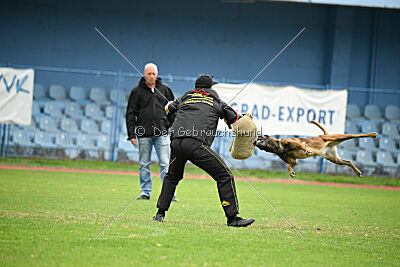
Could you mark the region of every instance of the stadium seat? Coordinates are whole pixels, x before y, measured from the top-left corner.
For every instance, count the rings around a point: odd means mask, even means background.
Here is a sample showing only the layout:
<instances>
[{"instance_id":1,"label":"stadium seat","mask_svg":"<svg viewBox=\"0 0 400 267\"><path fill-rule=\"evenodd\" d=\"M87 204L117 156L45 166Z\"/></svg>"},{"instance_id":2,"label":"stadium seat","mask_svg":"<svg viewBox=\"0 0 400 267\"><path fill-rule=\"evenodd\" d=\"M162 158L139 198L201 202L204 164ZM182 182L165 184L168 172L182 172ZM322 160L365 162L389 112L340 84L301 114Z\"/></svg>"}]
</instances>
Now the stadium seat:
<instances>
[{"instance_id":1,"label":"stadium seat","mask_svg":"<svg viewBox=\"0 0 400 267\"><path fill-rule=\"evenodd\" d=\"M33 96L35 100L48 100L47 93L43 85L41 84L34 84L34 91Z\"/></svg>"},{"instance_id":2,"label":"stadium seat","mask_svg":"<svg viewBox=\"0 0 400 267\"><path fill-rule=\"evenodd\" d=\"M222 157L227 156L225 157L231 158L231 155L229 149L231 145L233 140L233 136L230 135L228 131L225 135L225 133L223 133L220 139L221 141L220 145L220 149L219 151Z\"/></svg>"},{"instance_id":3,"label":"stadium seat","mask_svg":"<svg viewBox=\"0 0 400 267\"><path fill-rule=\"evenodd\" d=\"M356 122L355 121L347 120L346 119L345 128L345 133L351 134L355 134L360 133L360 131L358 127Z\"/></svg>"},{"instance_id":4,"label":"stadium seat","mask_svg":"<svg viewBox=\"0 0 400 267\"><path fill-rule=\"evenodd\" d=\"M379 131L378 122L376 121L366 120L362 120L360 124L361 128L361 132L364 133L377 132L381 132Z\"/></svg>"},{"instance_id":5,"label":"stadium seat","mask_svg":"<svg viewBox=\"0 0 400 267\"><path fill-rule=\"evenodd\" d=\"M67 148L63 150L65 151L65 153L70 159L74 159L78 157L80 153L79 149L73 148Z\"/></svg>"},{"instance_id":6,"label":"stadium seat","mask_svg":"<svg viewBox=\"0 0 400 267\"><path fill-rule=\"evenodd\" d=\"M78 103L83 103L81 104L89 103L90 101L87 97L86 92L84 88L79 86L71 86L69 94L70 99Z\"/></svg>"},{"instance_id":7,"label":"stadium seat","mask_svg":"<svg viewBox=\"0 0 400 267\"><path fill-rule=\"evenodd\" d=\"M64 87L60 85L51 85L50 88L50 92L49 94L51 99L58 100L67 100L67 96L66 91Z\"/></svg>"},{"instance_id":8,"label":"stadium seat","mask_svg":"<svg viewBox=\"0 0 400 267\"><path fill-rule=\"evenodd\" d=\"M65 108L65 115L66 115L72 118L77 119L81 119L84 117L83 114L83 113L80 107L77 103L67 102Z\"/></svg>"},{"instance_id":9,"label":"stadium seat","mask_svg":"<svg viewBox=\"0 0 400 267\"><path fill-rule=\"evenodd\" d=\"M374 161L373 156L371 151L359 150L358 152L357 150L356 161L358 163L367 166L376 166L376 162Z\"/></svg>"},{"instance_id":10,"label":"stadium seat","mask_svg":"<svg viewBox=\"0 0 400 267\"><path fill-rule=\"evenodd\" d=\"M384 167L395 168L399 167L398 166L394 160L393 156L392 156L391 152L385 151L378 151L376 156L377 160L377 164L379 164L383 166Z\"/></svg>"},{"instance_id":11,"label":"stadium seat","mask_svg":"<svg viewBox=\"0 0 400 267\"><path fill-rule=\"evenodd\" d=\"M103 120L104 118L104 114L102 110L101 110L99 106L93 103L85 106L85 115L89 118L100 120Z\"/></svg>"},{"instance_id":12,"label":"stadium seat","mask_svg":"<svg viewBox=\"0 0 400 267\"><path fill-rule=\"evenodd\" d=\"M392 152L397 152L398 150L395 141L393 139L386 137L384 137L379 139L379 149Z\"/></svg>"},{"instance_id":13,"label":"stadium seat","mask_svg":"<svg viewBox=\"0 0 400 267\"><path fill-rule=\"evenodd\" d=\"M113 119L114 113L116 109L115 106L107 106L105 110L105 114L106 118L111 119Z\"/></svg>"},{"instance_id":14,"label":"stadium seat","mask_svg":"<svg viewBox=\"0 0 400 267\"><path fill-rule=\"evenodd\" d=\"M110 136L106 135L99 135L98 137L97 135L97 140L96 144L99 149L108 150L112 149L111 148L111 143Z\"/></svg>"},{"instance_id":15,"label":"stadium seat","mask_svg":"<svg viewBox=\"0 0 400 267\"><path fill-rule=\"evenodd\" d=\"M106 134L110 134L111 132L111 120L104 120L103 122L102 120L101 127L101 132Z\"/></svg>"},{"instance_id":16,"label":"stadium seat","mask_svg":"<svg viewBox=\"0 0 400 267\"><path fill-rule=\"evenodd\" d=\"M53 101L48 101L50 102L46 102L44 106L44 113L49 116L59 118L63 116L62 111L62 110L61 106L57 104L57 103Z\"/></svg>"},{"instance_id":17,"label":"stadium seat","mask_svg":"<svg viewBox=\"0 0 400 267\"><path fill-rule=\"evenodd\" d=\"M359 106L354 104L348 104L347 107L346 113L346 117L353 121L358 121L362 119L362 117L361 110Z\"/></svg>"},{"instance_id":18,"label":"stadium seat","mask_svg":"<svg viewBox=\"0 0 400 267\"><path fill-rule=\"evenodd\" d=\"M139 161L139 153L137 152L129 152L128 151L127 156L130 161L137 162Z\"/></svg>"},{"instance_id":19,"label":"stadium seat","mask_svg":"<svg viewBox=\"0 0 400 267\"><path fill-rule=\"evenodd\" d=\"M31 124L26 126L21 125L17 125L13 126L15 127L22 130L27 131L36 131L38 130L37 126L36 117L32 117L31 122Z\"/></svg>"},{"instance_id":20,"label":"stadium seat","mask_svg":"<svg viewBox=\"0 0 400 267\"><path fill-rule=\"evenodd\" d=\"M363 149L372 151L376 149L376 146L374 140L370 138L360 138L359 141L359 148L361 148Z\"/></svg>"},{"instance_id":21,"label":"stadium seat","mask_svg":"<svg viewBox=\"0 0 400 267\"><path fill-rule=\"evenodd\" d=\"M305 159L301 159L297 160L298 164L295 168L295 171L310 172L314 172L320 170L320 166L321 158L319 157L310 157L312 158Z\"/></svg>"},{"instance_id":22,"label":"stadium seat","mask_svg":"<svg viewBox=\"0 0 400 267\"><path fill-rule=\"evenodd\" d=\"M99 133L99 129L98 126L95 121L88 119L83 119L81 123L81 128L82 132L92 134L97 134Z\"/></svg>"},{"instance_id":23,"label":"stadium seat","mask_svg":"<svg viewBox=\"0 0 400 267\"><path fill-rule=\"evenodd\" d=\"M37 101L33 101L32 106L32 115L34 116L38 116L42 115L40 108L40 106L38 102Z\"/></svg>"},{"instance_id":24,"label":"stadium seat","mask_svg":"<svg viewBox=\"0 0 400 267\"><path fill-rule=\"evenodd\" d=\"M99 159L99 155L97 147L96 148L97 142L97 136L95 135L79 134L77 138L77 147L81 149L83 151L85 151L85 155L90 157L91 158Z\"/></svg>"},{"instance_id":25,"label":"stadium seat","mask_svg":"<svg viewBox=\"0 0 400 267\"><path fill-rule=\"evenodd\" d=\"M338 145L338 150L357 150L357 139L353 138L354 139L351 139L344 141Z\"/></svg>"},{"instance_id":26,"label":"stadium seat","mask_svg":"<svg viewBox=\"0 0 400 267\"><path fill-rule=\"evenodd\" d=\"M126 136L120 135L118 143L118 149L121 150L125 152L134 152L138 153L138 149L137 146L131 145L133 144L129 141L128 141Z\"/></svg>"},{"instance_id":27,"label":"stadium seat","mask_svg":"<svg viewBox=\"0 0 400 267\"><path fill-rule=\"evenodd\" d=\"M122 134L126 136L129 134L127 134L127 130L125 121L124 119L122 123L121 121L120 128L121 135Z\"/></svg>"},{"instance_id":28,"label":"stadium seat","mask_svg":"<svg viewBox=\"0 0 400 267\"><path fill-rule=\"evenodd\" d=\"M385 115L386 119L390 120L391 121L399 122L400 120L400 108L398 106L390 105L385 108Z\"/></svg>"},{"instance_id":29,"label":"stadium seat","mask_svg":"<svg viewBox=\"0 0 400 267\"><path fill-rule=\"evenodd\" d=\"M44 132L38 131L39 132L35 132L34 142L39 146L45 148L56 148L57 146L55 143L55 134L53 133Z\"/></svg>"},{"instance_id":30,"label":"stadium seat","mask_svg":"<svg viewBox=\"0 0 400 267\"><path fill-rule=\"evenodd\" d=\"M349 150L341 149L342 150L338 150L338 154L340 158L347 160L351 160L352 161L356 159L357 152L353 150Z\"/></svg>"},{"instance_id":31,"label":"stadium seat","mask_svg":"<svg viewBox=\"0 0 400 267\"><path fill-rule=\"evenodd\" d=\"M76 146L77 140L76 142L76 137L63 133L61 133L56 135L56 141L55 139L56 144L58 147L67 148L72 148Z\"/></svg>"},{"instance_id":32,"label":"stadium seat","mask_svg":"<svg viewBox=\"0 0 400 267\"><path fill-rule=\"evenodd\" d=\"M99 152L97 149L95 150L90 150L86 151L89 153L87 153L90 159L91 158L96 159L100 159Z\"/></svg>"},{"instance_id":33,"label":"stadium seat","mask_svg":"<svg viewBox=\"0 0 400 267\"><path fill-rule=\"evenodd\" d=\"M271 163L272 161L276 161L278 162L282 160L276 155L272 153L267 152L259 150L258 149L257 147L256 150L258 150L259 156L263 158L265 162Z\"/></svg>"},{"instance_id":34,"label":"stadium seat","mask_svg":"<svg viewBox=\"0 0 400 267\"><path fill-rule=\"evenodd\" d=\"M107 97L106 91L102 88L98 87L93 87L92 89L91 87L89 98L93 101L98 103L101 104L109 103L109 101Z\"/></svg>"},{"instance_id":35,"label":"stadium seat","mask_svg":"<svg viewBox=\"0 0 400 267\"><path fill-rule=\"evenodd\" d=\"M79 131L76 123L75 120L66 118L62 118L64 119L61 119L60 126L61 131L65 132L74 133L78 133Z\"/></svg>"},{"instance_id":36,"label":"stadium seat","mask_svg":"<svg viewBox=\"0 0 400 267\"><path fill-rule=\"evenodd\" d=\"M366 105L364 109L364 116L370 120L373 120L383 122L384 120L381 111L379 107L375 105L369 104L370 105Z\"/></svg>"},{"instance_id":37,"label":"stadium seat","mask_svg":"<svg viewBox=\"0 0 400 267\"><path fill-rule=\"evenodd\" d=\"M255 157L253 156L248 159L243 161L243 165L242 168L249 169L264 169L270 166L270 162L265 161L262 157ZM228 160L231 162L231 159ZM235 166L234 166L235 168L237 167Z\"/></svg>"},{"instance_id":38,"label":"stadium seat","mask_svg":"<svg viewBox=\"0 0 400 267\"><path fill-rule=\"evenodd\" d=\"M397 139L400 138L399 130L398 129L396 124L387 122L382 125L382 133L384 136L388 136L388 137Z\"/></svg>"},{"instance_id":39,"label":"stadium seat","mask_svg":"<svg viewBox=\"0 0 400 267\"><path fill-rule=\"evenodd\" d=\"M11 137L9 145L17 145L29 147L33 147L35 145L34 142L34 132L27 131L23 130L13 129L14 130L10 131L10 137Z\"/></svg>"},{"instance_id":40,"label":"stadium seat","mask_svg":"<svg viewBox=\"0 0 400 267\"><path fill-rule=\"evenodd\" d=\"M108 160L112 159L111 158L112 152L112 148L111 143L110 136L106 135L101 135L97 137L97 149L99 153L99 155L92 155L95 157L103 157L103 159Z\"/></svg>"},{"instance_id":41,"label":"stadium seat","mask_svg":"<svg viewBox=\"0 0 400 267\"><path fill-rule=\"evenodd\" d=\"M57 128L58 123L57 119L51 117L45 116L43 116L38 118L39 122L39 129L40 129L47 132L57 132L58 130L58 126Z\"/></svg>"},{"instance_id":42,"label":"stadium seat","mask_svg":"<svg viewBox=\"0 0 400 267\"><path fill-rule=\"evenodd\" d=\"M119 93L117 89L112 89L110 93L110 99L113 103L117 103L118 97L118 92L119 94L119 99L118 104L121 105L126 105L127 101L124 90L119 90Z\"/></svg>"},{"instance_id":43,"label":"stadium seat","mask_svg":"<svg viewBox=\"0 0 400 267\"><path fill-rule=\"evenodd\" d=\"M77 137L77 147L85 149L96 149L96 136L92 136L84 134L79 134Z\"/></svg>"}]
</instances>

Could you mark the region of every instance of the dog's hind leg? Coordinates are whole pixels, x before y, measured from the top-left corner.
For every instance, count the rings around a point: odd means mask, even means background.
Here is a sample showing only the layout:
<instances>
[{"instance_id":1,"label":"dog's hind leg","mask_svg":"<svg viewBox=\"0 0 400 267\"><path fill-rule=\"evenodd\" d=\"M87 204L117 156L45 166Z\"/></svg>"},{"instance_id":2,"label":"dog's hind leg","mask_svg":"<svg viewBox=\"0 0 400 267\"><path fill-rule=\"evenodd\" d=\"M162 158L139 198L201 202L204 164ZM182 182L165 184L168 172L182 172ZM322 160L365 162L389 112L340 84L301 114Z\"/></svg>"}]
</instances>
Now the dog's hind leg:
<instances>
[{"instance_id":1,"label":"dog's hind leg","mask_svg":"<svg viewBox=\"0 0 400 267\"><path fill-rule=\"evenodd\" d=\"M333 147L332 151L329 152L331 153L326 153L323 157L332 162L339 165L346 165L352 168L358 177L362 177L361 171L349 160L346 160L339 157L337 153L336 147Z\"/></svg>"},{"instance_id":2,"label":"dog's hind leg","mask_svg":"<svg viewBox=\"0 0 400 267\"><path fill-rule=\"evenodd\" d=\"M372 138L376 138L377 134L376 132L371 132L373 133L363 134L335 134L325 135L319 136L325 141L336 141L340 142L354 138L365 138L369 137Z\"/></svg>"}]
</instances>

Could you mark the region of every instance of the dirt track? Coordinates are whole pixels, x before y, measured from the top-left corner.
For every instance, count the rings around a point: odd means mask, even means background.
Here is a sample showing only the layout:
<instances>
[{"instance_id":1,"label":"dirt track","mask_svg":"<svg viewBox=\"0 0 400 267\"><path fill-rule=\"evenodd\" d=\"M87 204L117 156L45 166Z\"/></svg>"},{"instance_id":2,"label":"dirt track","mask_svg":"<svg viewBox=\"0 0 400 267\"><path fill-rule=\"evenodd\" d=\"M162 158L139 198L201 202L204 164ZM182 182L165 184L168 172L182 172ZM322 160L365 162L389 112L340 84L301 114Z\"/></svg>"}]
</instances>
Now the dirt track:
<instances>
[{"instance_id":1,"label":"dirt track","mask_svg":"<svg viewBox=\"0 0 400 267\"><path fill-rule=\"evenodd\" d=\"M396 191L400 191L400 187L384 186L369 185L351 184L340 183L320 182L313 181L295 180L273 179L266 179L254 178L248 177L247 180L250 181L262 182L273 183L298 184L314 185L325 186L346 187L359 188L376 189ZM63 172L86 173L112 174L123 175L133 175L137 176L140 174L138 172L128 171L115 171L105 170L83 169L56 168L54 167L34 167L28 166L6 165L0 165L0 169L30 170L51 171ZM185 178L200 179L211 179L211 177L206 175L197 175L185 174L184 176ZM240 177L235 177L235 179L239 181L243 181L244 179ZM160 174L152 172L152 176L157 176Z\"/></svg>"}]
</instances>

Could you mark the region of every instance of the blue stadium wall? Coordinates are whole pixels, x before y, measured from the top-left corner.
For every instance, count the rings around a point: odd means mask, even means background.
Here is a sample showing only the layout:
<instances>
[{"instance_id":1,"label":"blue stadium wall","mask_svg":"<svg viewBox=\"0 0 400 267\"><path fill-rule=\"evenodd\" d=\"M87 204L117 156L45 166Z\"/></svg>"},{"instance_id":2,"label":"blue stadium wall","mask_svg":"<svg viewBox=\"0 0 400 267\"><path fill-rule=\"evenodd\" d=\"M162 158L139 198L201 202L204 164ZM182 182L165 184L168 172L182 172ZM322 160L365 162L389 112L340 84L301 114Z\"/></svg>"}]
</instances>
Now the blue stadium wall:
<instances>
[{"instance_id":1,"label":"blue stadium wall","mask_svg":"<svg viewBox=\"0 0 400 267\"><path fill-rule=\"evenodd\" d=\"M400 89L400 11L396 10L276 3L232 4L214 0L196 1L154 1L1 1L0 6L0 63L122 71L132 72L131 67L93 30L96 26L105 34L141 69L146 62L153 61L159 65L160 74L195 76L202 73L212 73L218 78L249 80L305 25L306 31L256 80L263 81L326 86ZM377 105L400 104L399 95L385 94L373 101ZM368 94L350 94L350 102L362 105L372 102ZM74 81L68 80L66 86L72 85Z\"/></svg>"}]
</instances>

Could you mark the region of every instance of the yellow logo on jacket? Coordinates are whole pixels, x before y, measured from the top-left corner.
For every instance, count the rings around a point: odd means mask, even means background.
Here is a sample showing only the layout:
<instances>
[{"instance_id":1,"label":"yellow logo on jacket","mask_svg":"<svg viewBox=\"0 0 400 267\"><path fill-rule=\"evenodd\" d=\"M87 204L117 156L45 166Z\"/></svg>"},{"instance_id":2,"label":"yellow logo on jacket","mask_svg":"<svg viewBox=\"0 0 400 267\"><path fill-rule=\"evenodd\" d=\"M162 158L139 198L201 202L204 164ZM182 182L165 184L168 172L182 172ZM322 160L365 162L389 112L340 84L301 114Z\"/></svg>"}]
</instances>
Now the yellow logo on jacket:
<instances>
[{"instance_id":1,"label":"yellow logo on jacket","mask_svg":"<svg viewBox=\"0 0 400 267\"><path fill-rule=\"evenodd\" d=\"M225 201L221 201L223 202L221 203L223 207L228 206L231 204L229 202L224 200Z\"/></svg>"}]
</instances>

